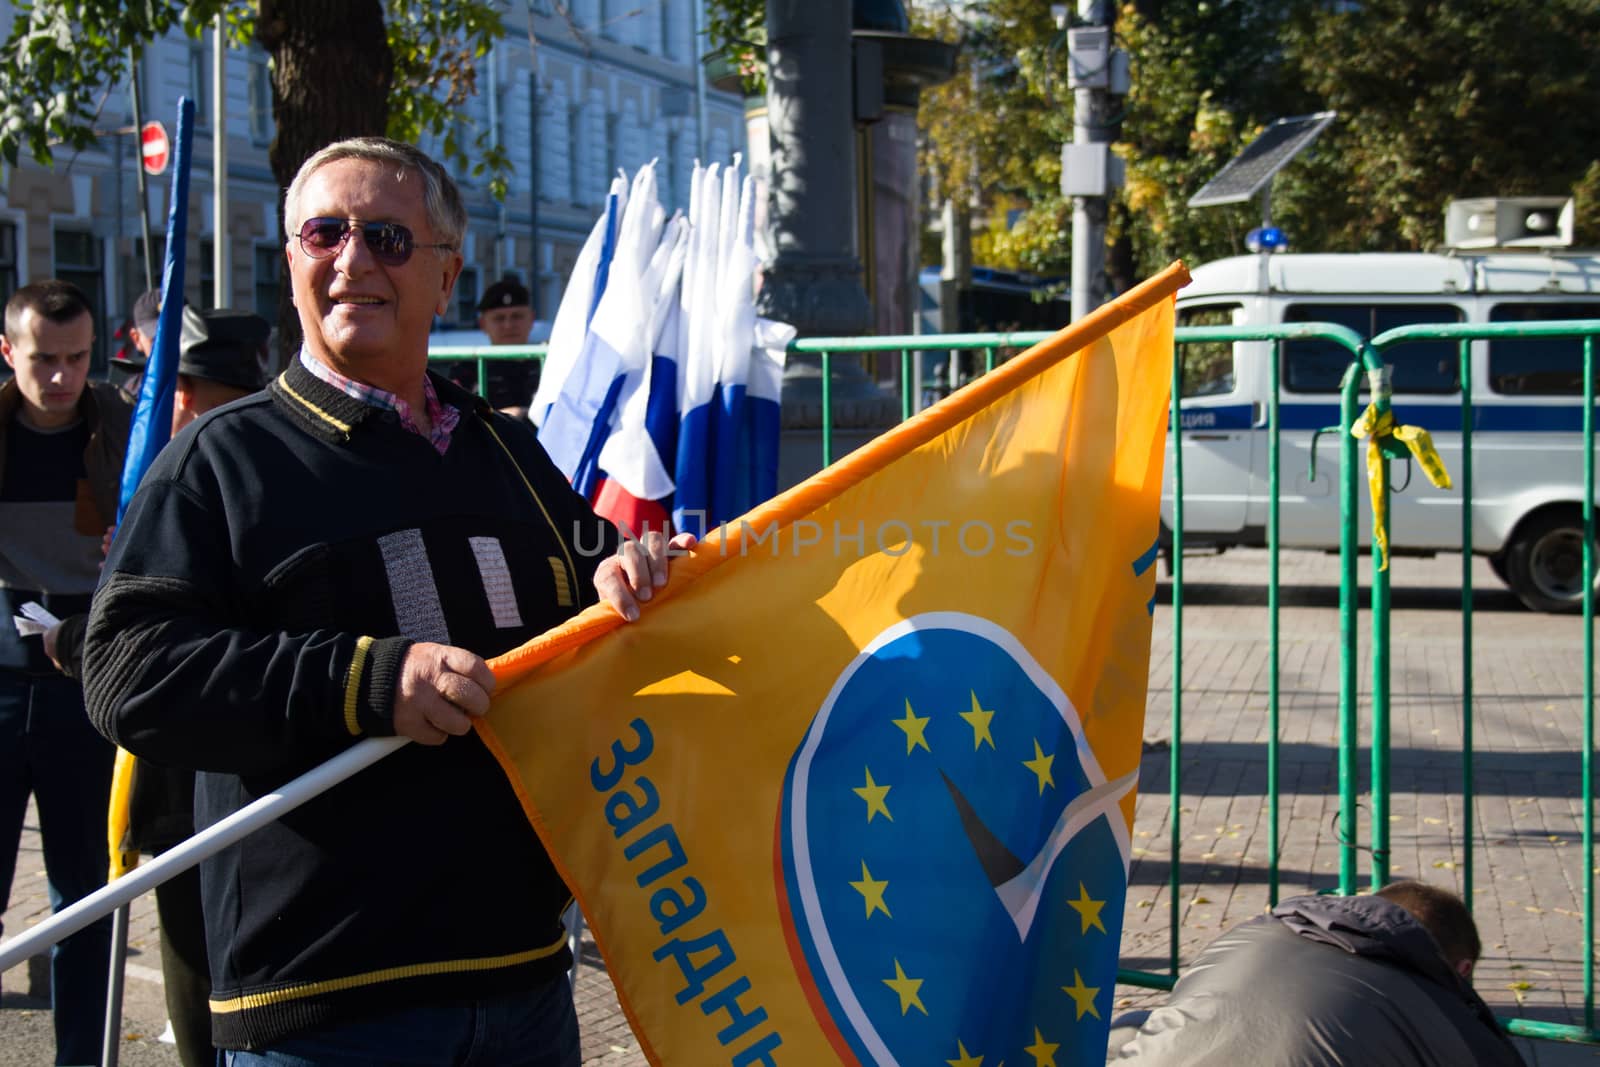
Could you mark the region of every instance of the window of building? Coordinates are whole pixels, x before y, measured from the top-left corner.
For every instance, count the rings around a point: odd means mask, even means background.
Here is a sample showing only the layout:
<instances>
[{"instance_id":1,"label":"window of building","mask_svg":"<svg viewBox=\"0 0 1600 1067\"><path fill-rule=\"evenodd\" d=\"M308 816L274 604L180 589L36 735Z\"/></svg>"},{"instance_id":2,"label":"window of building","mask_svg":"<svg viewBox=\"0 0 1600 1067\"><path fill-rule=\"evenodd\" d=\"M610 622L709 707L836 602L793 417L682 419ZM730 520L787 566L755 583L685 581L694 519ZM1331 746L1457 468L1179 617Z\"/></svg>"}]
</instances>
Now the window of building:
<instances>
[{"instance_id":1,"label":"window of building","mask_svg":"<svg viewBox=\"0 0 1600 1067\"><path fill-rule=\"evenodd\" d=\"M1489 384L1493 391L1510 395L1580 395L1583 390L1583 339L1575 338L1497 339L1489 341ZM1600 319L1600 303L1527 303L1499 303L1490 310L1490 322L1511 323L1551 320ZM1596 381L1600 384L1600 366L1596 366Z\"/></svg>"},{"instance_id":2,"label":"window of building","mask_svg":"<svg viewBox=\"0 0 1600 1067\"><path fill-rule=\"evenodd\" d=\"M19 286L16 246L16 227L14 223L0 221L0 304L6 302Z\"/></svg>"},{"instance_id":3,"label":"window of building","mask_svg":"<svg viewBox=\"0 0 1600 1067\"><path fill-rule=\"evenodd\" d=\"M1181 396L1186 397L1217 395L1235 392L1237 384L1234 363L1234 343L1225 341L1184 343L1178 347L1181 360ZM1243 306L1237 303L1185 307L1179 310L1177 325L1181 327L1225 327L1234 325Z\"/></svg>"},{"instance_id":4,"label":"window of building","mask_svg":"<svg viewBox=\"0 0 1600 1067\"><path fill-rule=\"evenodd\" d=\"M584 155L582 150L583 143L581 139L583 130L582 109L574 105L568 113L568 128L569 134L568 143L571 147L568 160L569 164L569 202L576 204L582 202L581 168L580 163Z\"/></svg>"},{"instance_id":5,"label":"window of building","mask_svg":"<svg viewBox=\"0 0 1600 1067\"><path fill-rule=\"evenodd\" d=\"M270 323L276 324L278 320L278 308L284 258L282 248L276 244L255 246L253 252L254 282L254 311Z\"/></svg>"},{"instance_id":6,"label":"window of building","mask_svg":"<svg viewBox=\"0 0 1600 1067\"><path fill-rule=\"evenodd\" d=\"M668 130L664 155L657 165L656 172L660 188L660 201L669 212L681 205L686 196L678 187L679 169L676 164L680 151L681 134L674 130Z\"/></svg>"},{"instance_id":7,"label":"window of building","mask_svg":"<svg viewBox=\"0 0 1600 1067\"><path fill-rule=\"evenodd\" d=\"M131 242L131 249L122 266L125 296L124 311L131 312L132 304L141 293L151 288L159 289L162 283L165 255L165 236L153 236L151 241L150 282L146 284L145 262L143 254L144 243L142 238L136 237Z\"/></svg>"},{"instance_id":8,"label":"window of building","mask_svg":"<svg viewBox=\"0 0 1600 1067\"><path fill-rule=\"evenodd\" d=\"M189 45L189 63L188 94L194 102L196 127L203 128L209 125L209 109L211 82L211 72L210 51L204 43L194 42Z\"/></svg>"},{"instance_id":9,"label":"window of building","mask_svg":"<svg viewBox=\"0 0 1600 1067\"><path fill-rule=\"evenodd\" d=\"M106 369L108 337L104 287L104 242L92 233L57 228L54 232L54 276L75 285L83 291L90 304L95 327L95 341L91 359L91 372L100 373Z\"/></svg>"},{"instance_id":10,"label":"window of building","mask_svg":"<svg viewBox=\"0 0 1600 1067\"><path fill-rule=\"evenodd\" d=\"M270 144L274 133L272 110L272 92L270 62L264 51L257 45L250 50L248 73L249 124L252 143L261 147Z\"/></svg>"},{"instance_id":11,"label":"window of building","mask_svg":"<svg viewBox=\"0 0 1600 1067\"><path fill-rule=\"evenodd\" d=\"M671 59L680 59L676 45L673 23L675 16L675 4L668 0L659 0L657 7L659 26L660 53L665 57Z\"/></svg>"},{"instance_id":12,"label":"window of building","mask_svg":"<svg viewBox=\"0 0 1600 1067\"><path fill-rule=\"evenodd\" d=\"M1327 322L1346 326L1367 340L1402 325L1452 323L1463 320L1459 309L1448 303L1386 304L1320 304L1300 303L1287 306L1284 322ZM1452 340L1408 343L1385 353L1384 363L1392 368L1391 386L1396 393L1448 394L1460 391L1458 344ZM1283 388L1296 392L1338 393L1343 376L1353 357L1342 345L1324 340L1295 340L1282 343ZM1364 377L1360 388L1366 389Z\"/></svg>"}]
</instances>

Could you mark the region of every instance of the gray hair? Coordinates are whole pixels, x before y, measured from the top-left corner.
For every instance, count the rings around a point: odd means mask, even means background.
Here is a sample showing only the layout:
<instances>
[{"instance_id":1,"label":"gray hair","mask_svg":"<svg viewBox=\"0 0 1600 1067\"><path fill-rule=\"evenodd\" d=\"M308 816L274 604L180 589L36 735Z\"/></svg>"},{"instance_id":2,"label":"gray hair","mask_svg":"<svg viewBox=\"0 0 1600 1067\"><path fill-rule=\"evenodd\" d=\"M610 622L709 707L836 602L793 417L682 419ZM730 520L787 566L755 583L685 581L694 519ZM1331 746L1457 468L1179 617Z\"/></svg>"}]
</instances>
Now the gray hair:
<instances>
[{"instance_id":1,"label":"gray hair","mask_svg":"<svg viewBox=\"0 0 1600 1067\"><path fill-rule=\"evenodd\" d=\"M284 216L287 235L293 239L303 221L299 213L299 201L305 185L316 171L331 163L343 160L362 160L395 166L397 180L404 181L409 173L420 177L427 218L436 240L460 251L467 226L467 213L458 188L444 168L420 149L410 144L379 137L358 137L335 142L319 150L303 163L287 190Z\"/></svg>"}]
</instances>

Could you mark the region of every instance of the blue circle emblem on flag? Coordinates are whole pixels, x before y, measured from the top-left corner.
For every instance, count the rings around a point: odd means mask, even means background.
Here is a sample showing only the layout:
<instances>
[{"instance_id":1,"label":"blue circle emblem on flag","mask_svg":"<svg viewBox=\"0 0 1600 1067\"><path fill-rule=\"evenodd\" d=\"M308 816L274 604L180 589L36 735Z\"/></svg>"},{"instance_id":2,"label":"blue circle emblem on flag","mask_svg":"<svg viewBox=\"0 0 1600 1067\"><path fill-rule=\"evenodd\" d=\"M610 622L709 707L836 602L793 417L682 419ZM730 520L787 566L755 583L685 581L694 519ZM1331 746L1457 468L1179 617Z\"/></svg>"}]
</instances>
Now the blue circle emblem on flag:
<instances>
[{"instance_id":1,"label":"blue circle emblem on flag","mask_svg":"<svg viewBox=\"0 0 1600 1067\"><path fill-rule=\"evenodd\" d=\"M987 620L962 613L932 613L904 620L877 636L840 675L790 763L786 777L780 842L789 923L834 1034L865 1064L1041 1065L1103 1064L1130 846L1120 802L1135 785L1136 771L1109 783L1087 743L1076 711L1060 687L1011 634Z\"/></svg>"}]
</instances>

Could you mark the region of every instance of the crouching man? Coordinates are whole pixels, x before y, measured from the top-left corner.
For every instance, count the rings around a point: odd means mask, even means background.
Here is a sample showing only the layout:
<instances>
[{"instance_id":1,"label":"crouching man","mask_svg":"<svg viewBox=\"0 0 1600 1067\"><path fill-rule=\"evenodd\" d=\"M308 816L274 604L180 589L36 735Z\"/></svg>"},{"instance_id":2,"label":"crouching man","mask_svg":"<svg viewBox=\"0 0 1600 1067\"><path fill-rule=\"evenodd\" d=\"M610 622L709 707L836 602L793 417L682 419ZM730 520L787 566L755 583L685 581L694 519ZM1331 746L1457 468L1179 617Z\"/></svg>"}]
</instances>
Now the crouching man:
<instances>
[{"instance_id":1,"label":"crouching man","mask_svg":"<svg viewBox=\"0 0 1600 1067\"><path fill-rule=\"evenodd\" d=\"M1373 1064L1436 1067L1520 1067L1523 1061L1468 981L1481 950L1475 923L1459 897L1417 881L1392 883L1375 895L1350 897L1306 896L1285 901L1268 914L1228 931L1206 948L1179 980L1166 1005L1154 1011L1118 1055L1115 1023L1110 1063L1179 1067L1242 1067L1260 1063L1288 1067L1338 1067Z\"/></svg>"}]
</instances>

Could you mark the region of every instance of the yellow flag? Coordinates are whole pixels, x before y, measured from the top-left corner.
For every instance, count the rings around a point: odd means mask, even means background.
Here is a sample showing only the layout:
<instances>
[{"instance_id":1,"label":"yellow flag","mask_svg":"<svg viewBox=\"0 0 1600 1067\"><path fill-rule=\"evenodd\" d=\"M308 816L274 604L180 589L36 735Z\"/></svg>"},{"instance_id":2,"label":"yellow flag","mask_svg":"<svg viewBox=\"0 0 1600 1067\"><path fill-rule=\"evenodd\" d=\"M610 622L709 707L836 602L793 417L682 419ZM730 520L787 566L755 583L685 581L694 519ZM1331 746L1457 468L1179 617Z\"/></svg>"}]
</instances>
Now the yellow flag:
<instances>
[{"instance_id":1,"label":"yellow flag","mask_svg":"<svg viewBox=\"0 0 1600 1067\"><path fill-rule=\"evenodd\" d=\"M583 906L637 1038L653 1063L1103 1064L1123 909L1154 600L1157 520L1171 371L1174 292L1188 277L1180 264L708 538L674 566L671 584L625 629L608 608L595 609L493 663L504 687L480 730L509 773L532 822Z\"/></svg>"}]
</instances>

